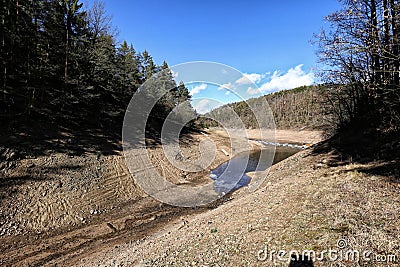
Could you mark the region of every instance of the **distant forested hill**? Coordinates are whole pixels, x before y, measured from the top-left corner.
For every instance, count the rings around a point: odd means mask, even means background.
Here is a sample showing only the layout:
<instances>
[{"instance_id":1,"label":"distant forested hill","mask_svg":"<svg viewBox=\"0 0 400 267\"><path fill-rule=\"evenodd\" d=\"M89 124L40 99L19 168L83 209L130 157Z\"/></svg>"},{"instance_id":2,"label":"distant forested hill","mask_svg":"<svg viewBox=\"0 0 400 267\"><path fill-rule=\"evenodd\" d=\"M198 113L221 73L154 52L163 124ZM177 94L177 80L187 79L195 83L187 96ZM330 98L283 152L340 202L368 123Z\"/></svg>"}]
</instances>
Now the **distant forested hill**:
<instances>
[{"instance_id":1,"label":"distant forested hill","mask_svg":"<svg viewBox=\"0 0 400 267\"><path fill-rule=\"evenodd\" d=\"M265 107L261 105L263 98L267 100L275 119L276 128L283 129L298 129L302 128L315 129L322 129L326 127L331 116L325 112L322 94L324 87L320 85L314 86L304 86L289 90L280 91L257 98L253 98L246 101L237 102L220 107L206 114L218 118L220 122L229 125L232 115L228 111L229 107L233 109L243 122L246 128L255 128L259 127L253 112L257 113L262 112ZM217 122L210 119L202 118L202 123L206 126L218 126ZM250 106L255 107L252 111Z\"/></svg>"}]
</instances>

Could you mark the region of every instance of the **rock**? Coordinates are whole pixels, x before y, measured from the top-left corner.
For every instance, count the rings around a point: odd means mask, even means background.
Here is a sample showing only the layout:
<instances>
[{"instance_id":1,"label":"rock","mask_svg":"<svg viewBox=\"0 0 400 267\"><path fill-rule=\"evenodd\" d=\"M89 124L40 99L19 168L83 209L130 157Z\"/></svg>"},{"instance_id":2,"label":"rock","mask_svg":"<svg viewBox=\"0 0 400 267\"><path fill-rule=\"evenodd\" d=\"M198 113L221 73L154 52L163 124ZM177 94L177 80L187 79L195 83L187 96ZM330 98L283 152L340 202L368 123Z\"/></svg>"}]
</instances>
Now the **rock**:
<instances>
[{"instance_id":1,"label":"rock","mask_svg":"<svg viewBox=\"0 0 400 267\"><path fill-rule=\"evenodd\" d=\"M27 168L31 168L35 167L35 164L31 162L32 163L29 163L27 164Z\"/></svg>"},{"instance_id":2,"label":"rock","mask_svg":"<svg viewBox=\"0 0 400 267\"><path fill-rule=\"evenodd\" d=\"M54 186L53 187L54 190L60 188L61 188L62 184L61 181L56 181Z\"/></svg>"},{"instance_id":3,"label":"rock","mask_svg":"<svg viewBox=\"0 0 400 267\"><path fill-rule=\"evenodd\" d=\"M210 178L214 180L215 180L219 177L218 176L212 173L211 175L210 173Z\"/></svg>"},{"instance_id":4,"label":"rock","mask_svg":"<svg viewBox=\"0 0 400 267\"><path fill-rule=\"evenodd\" d=\"M326 167L326 165L321 163L318 163L314 165L313 168L314 169L322 168Z\"/></svg>"}]
</instances>

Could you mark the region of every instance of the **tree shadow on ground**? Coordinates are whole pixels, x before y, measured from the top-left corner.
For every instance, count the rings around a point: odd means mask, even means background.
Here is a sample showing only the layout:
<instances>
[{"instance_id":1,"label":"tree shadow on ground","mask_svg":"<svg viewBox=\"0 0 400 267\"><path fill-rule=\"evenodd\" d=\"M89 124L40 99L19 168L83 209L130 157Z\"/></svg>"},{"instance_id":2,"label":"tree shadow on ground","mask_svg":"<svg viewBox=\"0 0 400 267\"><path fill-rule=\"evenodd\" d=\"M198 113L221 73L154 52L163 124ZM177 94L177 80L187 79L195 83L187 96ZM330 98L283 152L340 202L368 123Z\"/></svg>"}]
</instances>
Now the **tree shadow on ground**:
<instances>
[{"instance_id":1,"label":"tree shadow on ground","mask_svg":"<svg viewBox=\"0 0 400 267\"><path fill-rule=\"evenodd\" d=\"M122 136L122 132L125 110L122 108L116 111L107 113L103 112L98 113L81 108L77 109L73 112L60 112L60 114L32 114L28 117L13 118L12 120L0 122L0 160L9 160L8 156L3 154L13 153L13 158L28 158L49 155L53 153L62 153L74 156L79 156L85 154L106 155L118 155L123 151ZM161 130L163 121L152 121L154 125L148 124L145 131L146 146L150 147L161 145ZM181 140L188 142L190 134L198 130L194 129L183 128L180 136ZM163 141L174 141L167 138Z\"/></svg>"},{"instance_id":2,"label":"tree shadow on ground","mask_svg":"<svg viewBox=\"0 0 400 267\"><path fill-rule=\"evenodd\" d=\"M83 105L57 110L53 107L47 111L33 112L28 116L24 115L0 119L0 191L7 192L11 189L27 183L53 179L51 173L61 174L65 170L72 171L78 173L84 170L84 166L80 164L66 168L65 165L69 157L94 156L98 159L102 156L115 155L121 155L123 149L122 142L122 129L125 112L124 108L118 108L98 110L89 105ZM35 167L27 167L26 172L13 176L9 171L21 164L21 159L28 159L29 164L34 164L34 161L42 156L46 157L55 154L62 154L68 156L49 164L42 164ZM161 144L160 131L157 125L150 125L146 130L145 136L147 147L157 146ZM191 131L185 128L181 135L182 140L189 142ZM40 175L33 170L40 168ZM79 162L79 157L77 161L71 160L74 164ZM157 123L162 127L162 122ZM119 103L119 107L125 106ZM85 177L84 173L79 176ZM67 171L66 175L71 176Z\"/></svg>"},{"instance_id":3,"label":"tree shadow on ground","mask_svg":"<svg viewBox=\"0 0 400 267\"><path fill-rule=\"evenodd\" d=\"M372 164L368 164L358 167L346 170L349 172L352 171L355 171L375 176L383 176L385 177L387 182L399 184L400 182L400 160L393 160L389 161L381 161L373 162Z\"/></svg>"},{"instance_id":4,"label":"tree shadow on ground","mask_svg":"<svg viewBox=\"0 0 400 267\"><path fill-rule=\"evenodd\" d=\"M0 138L0 145L7 148L13 149L23 156L33 157L55 153L65 153L69 155L95 154L100 153L104 155L110 155L115 154L121 150L121 128L115 126L122 125L122 120L120 116L114 118L114 125L104 124L100 122L92 121L88 118L81 118L67 119L71 117L61 118L54 118L49 121L47 117L38 116L31 120L23 118L18 121L11 121L7 129L2 130Z\"/></svg>"},{"instance_id":5,"label":"tree shadow on ground","mask_svg":"<svg viewBox=\"0 0 400 267\"><path fill-rule=\"evenodd\" d=\"M379 134L375 132L369 131L361 133L353 129L352 131L344 132L338 134L329 139L318 144L312 150L312 155L324 154L328 155L324 163L332 167L344 165L351 163L358 163L362 166L352 169L367 174L385 176L391 182L399 182L400 158L400 135L398 132L387 134Z\"/></svg>"}]
</instances>

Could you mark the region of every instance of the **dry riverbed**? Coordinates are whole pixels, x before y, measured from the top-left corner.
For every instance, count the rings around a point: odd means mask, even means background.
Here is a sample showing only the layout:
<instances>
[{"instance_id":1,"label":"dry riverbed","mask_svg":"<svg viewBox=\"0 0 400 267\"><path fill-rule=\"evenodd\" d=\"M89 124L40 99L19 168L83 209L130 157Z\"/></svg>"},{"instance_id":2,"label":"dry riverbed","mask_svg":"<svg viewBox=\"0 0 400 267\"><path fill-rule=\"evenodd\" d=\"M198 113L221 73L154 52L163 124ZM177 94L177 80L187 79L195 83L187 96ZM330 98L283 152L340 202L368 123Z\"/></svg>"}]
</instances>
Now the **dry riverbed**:
<instances>
[{"instance_id":1,"label":"dry riverbed","mask_svg":"<svg viewBox=\"0 0 400 267\"><path fill-rule=\"evenodd\" d=\"M375 174L382 168L393 163L378 162L365 164L349 162L342 162L334 150L316 154L310 149L301 152L273 166L266 181L256 192L249 194L243 189L235 192L232 196L232 200L214 209L197 214L185 215L149 236L133 243L126 243L116 247L110 247L87 258L81 260L81 264L87 266L253 266L289 266L289 251L296 251L300 254L308 250L314 251L319 259L314 259L313 266L382 266L398 266L400 259L399 237L400 233L400 188L398 172ZM280 260L277 254L277 250L286 252ZM337 251L330 256L322 251ZM353 253L359 253L360 258L352 258Z\"/></svg>"},{"instance_id":2,"label":"dry riverbed","mask_svg":"<svg viewBox=\"0 0 400 267\"><path fill-rule=\"evenodd\" d=\"M351 248L362 250L369 249L376 253L398 254L400 188L395 176L376 174L370 171L386 163L380 162L366 164L343 162L332 150L315 154L309 148L273 166L265 182L256 192L249 194L244 188L213 204L200 208L180 208L162 204L147 196L134 182L127 169L122 155L105 156L91 155L72 157L61 154L18 160L2 171L0 238L0 264L13 265L52 266L56 264L64 266L161 266L166 265L187 266L262 266L271 263L257 260L257 253L267 245L272 249L292 250L335 248L337 239L343 238ZM183 157L199 157L198 143L207 138L213 140L217 147L216 157L209 168L214 168L232 156L229 141L220 129L212 129L204 133L193 134L184 138L181 144ZM183 172L170 166L158 145L150 145L148 153L157 170L174 183L209 183L209 170L198 173ZM276 140L281 142L314 143L322 139L319 132L301 132L277 131ZM314 262L315 266L326 266L326 262ZM257 135L249 130L249 136L257 140ZM277 265L288 265L275 259Z\"/></svg>"},{"instance_id":3,"label":"dry riverbed","mask_svg":"<svg viewBox=\"0 0 400 267\"><path fill-rule=\"evenodd\" d=\"M100 154L84 154L80 156L73 156L62 153L54 153L49 156L41 156L19 159L15 159L15 152L7 149L0 151L7 161L0 164L0 201L0 264L12 264L17 265L26 264L41 265L71 260L83 254L98 250L100 245L108 247L108 241L121 238L135 240L158 229L159 225L176 218L180 214L199 212L196 210L177 208L159 203L146 195L135 183L126 166L125 160L122 154L104 156ZM189 160L198 158L200 154L199 143L206 139L211 139L215 144L217 149L214 160L208 168L201 172L184 172L171 165L166 158L160 145L149 140L148 154L157 171L173 183L183 183L196 185L204 183L210 183L209 170L229 159L232 154L230 143L226 137L211 131L207 133L196 133L184 136L181 141L182 156ZM127 230L140 228L140 233L125 234ZM209 208L217 204L212 204Z\"/></svg>"}]
</instances>

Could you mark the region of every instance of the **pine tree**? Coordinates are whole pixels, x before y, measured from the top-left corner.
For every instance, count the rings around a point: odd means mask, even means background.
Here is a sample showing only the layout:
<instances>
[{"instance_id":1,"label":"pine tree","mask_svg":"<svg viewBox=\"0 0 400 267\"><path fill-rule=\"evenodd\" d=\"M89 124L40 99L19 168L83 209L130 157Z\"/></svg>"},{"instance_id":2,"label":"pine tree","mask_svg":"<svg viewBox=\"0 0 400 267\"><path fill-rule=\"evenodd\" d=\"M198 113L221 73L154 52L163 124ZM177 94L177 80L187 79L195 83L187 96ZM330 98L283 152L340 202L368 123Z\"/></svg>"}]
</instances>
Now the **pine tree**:
<instances>
[{"instance_id":1,"label":"pine tree","mask_svg":"<svg viewBox=\"0 0 400 267\"><path fill-rule=\"evenodd\" d=\"M98 89L98 87L106 88L106 89L117 85L113 83L115 83L114 75L117 71L117 66L115 56L116 52L114 39L109 35L99 35L88 49L88 56L89 60L88 71L88 78L87 76L88 83L93 85Z\"/></svg>"},{"instance_id":2,"label":"pine tree","mask_svg":"<svg viewBox=\"0 0 400 267\"><path fill-rule=\"evenodd\" d=\"M141 78L138 69L136 58L136 52L134 49L132 43L129 47L126 41L124 41L121 46L117 50L117 54L118 74L120 81L119 83L122 88L121 89L126 91L133 92L138 88L141 82Z\"/></svg>"},{"instance_id":3,"label":"pine tree","mask_svg":"<svg viewBox=\"0 0 400 267\"><path fill-rule=\"evenodd\" d=\"M140 54L139 57L138 63L140 63L139 70L141 74L141 78L142 82L143 82L150 78L156 71L156 66L152 58L146 49L145 51Z\"/></svg>"},{"instance_id":4,"label":"pine tree","mask_svg":"<svg viewBox=\"0 0 400 267\"><path fill-rule=\"evenodd\" d=\"M3 93L2 102L4 108L9 107L14 101L12 95L26 96L24 103L18 103L20 108L22 106L27 107L31 106L34 98L34 91L30 89L29 85L33 84L39 75L40 65L38 58L38 44L40 40L39 24L40 18L40 12L41 3L31 0L2 0L2 7L0 11L1 23L0 27L2 44L0 49L2 65L1 85Z\"/></svg>"},{"instance_id":5,"label":"pine tree","mask_svg":"<svg viewBox=\"0 0 400 267\"><path fill-rule=\"evenodd\" d=\"M177 91L177 97L178 103L182 103L186 101L190 101L191 100L191 96L188 89L185 85L183 81L181 81L178 86Z\"/></svg>"},{"instance_id":6,"label":"pine tree","mask_svg":"<svg viewBox=\"0 0 400 267\"><path fill-rule=\"evenodd\" d=\"M46 13L44 24L44 30L46 34L48 59L48 67L54 78L62 80L66 83L73 79L78 77L79 72L78 67L80 58L85 58L83 52L85 51L84 47L88 41L88 29L86 12L81 10L83 5L79 0L48 0L49 12Z\"/></svg>"}]
</instances>

